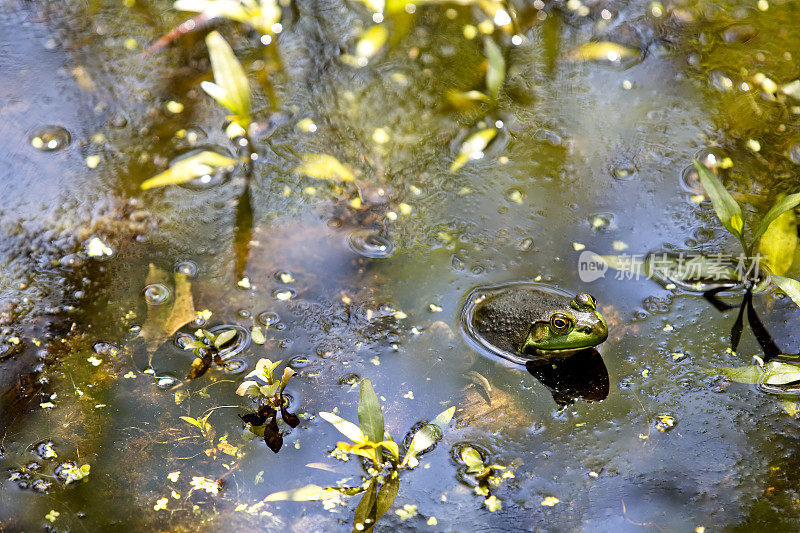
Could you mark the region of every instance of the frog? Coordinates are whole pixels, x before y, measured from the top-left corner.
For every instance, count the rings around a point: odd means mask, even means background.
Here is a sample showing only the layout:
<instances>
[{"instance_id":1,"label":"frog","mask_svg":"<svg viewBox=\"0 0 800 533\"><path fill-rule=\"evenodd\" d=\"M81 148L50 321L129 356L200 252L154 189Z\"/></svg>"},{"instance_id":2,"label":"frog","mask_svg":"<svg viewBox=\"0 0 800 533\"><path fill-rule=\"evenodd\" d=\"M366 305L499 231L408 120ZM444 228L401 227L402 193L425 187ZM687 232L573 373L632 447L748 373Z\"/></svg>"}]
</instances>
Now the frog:
<instances>
[{"instance_id":1,"label":"frog","mask_svg":"<svg viewBox=\"0 0 800 533\"><path fill-rule=\"evenodd\" d=\"M608 338L608 328L605 320L598 310L596 299L588 293L573 294L550 285L522 282L515 282L502 285L479 287L470 292L462 311L462 325L467 338L473 345L520 364L533 360L566 355L601 344Z\"/></svg>"}]
</instances>

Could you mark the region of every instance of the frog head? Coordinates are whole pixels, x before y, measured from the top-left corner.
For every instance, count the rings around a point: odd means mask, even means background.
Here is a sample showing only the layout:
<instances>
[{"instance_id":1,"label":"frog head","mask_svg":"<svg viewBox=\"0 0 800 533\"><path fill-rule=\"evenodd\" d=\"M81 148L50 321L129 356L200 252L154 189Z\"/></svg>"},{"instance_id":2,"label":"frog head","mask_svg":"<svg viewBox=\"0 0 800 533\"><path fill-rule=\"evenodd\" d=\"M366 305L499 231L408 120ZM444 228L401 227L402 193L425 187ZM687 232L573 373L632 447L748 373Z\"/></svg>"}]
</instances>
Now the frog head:
<instances>
[{"instance_id":1,"label":"frog head","mask_svg":"<svg viewBox=\"0 0 800 533\"><path fill-rule=\"evenodd\" d=\"M564 351L577 350L597 345L606 340L608 335L607 324L596 308L596 301L594 297L586 293L580 293L572 299L568 307L553 309L546 315L548 319L535 321L531 326L525 341L520 351Z\"/></svg>"}]
</instances>

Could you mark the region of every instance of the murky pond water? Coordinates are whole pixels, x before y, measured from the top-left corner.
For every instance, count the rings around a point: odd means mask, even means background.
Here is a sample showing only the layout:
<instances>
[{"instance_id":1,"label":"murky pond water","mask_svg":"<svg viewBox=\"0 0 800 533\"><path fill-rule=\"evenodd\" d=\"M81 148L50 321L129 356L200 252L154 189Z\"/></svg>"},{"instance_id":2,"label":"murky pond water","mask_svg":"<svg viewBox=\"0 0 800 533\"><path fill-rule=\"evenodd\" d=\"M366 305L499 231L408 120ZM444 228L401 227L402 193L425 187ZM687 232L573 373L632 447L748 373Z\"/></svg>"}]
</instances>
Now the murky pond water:
<instances>
[{"instance_id":1,"label":"murky pond water","mask_svg":"<svg viewBox=\"0 0 800 533\"><path fill-rule=\"evenodd\" d=\"M363 3L322 0L285 2L279 32L268 39L238 22L215 21L244 65L253 90L250 168L208 174L189 183L142 191L139 184L202 148L228 156L245 153L222 129L226 114L199 87L212 76L202 29L153 54L146 46L189 17L162 0L63 2L6 0L0 7L0 104L2 151L0 326L0 530L334 531L351 529L359 496L322 502L267 501L267 495L312 484L360 486L367 473L355 456L332 453L342 437L320 411L357 421L360 379L369 378L381 400L386 428L397 442L452 405L457 411L435 448L419 457L419 466L401 471L398 496L375 529L413 531L794 529L800 514L797 408L754 386L728 382L714 368L747 366L763 349L747 328L735 353L728 348L741 294L721 295L733 308L721 312L696 292L611 270L593 280L579 267L582 252L643 257L651 251L733 252L737 243L720 226L691 166L692 157L733 162L719 172L750 220L765 212L780 194L800 190L800 104L791 88L799 53L798 4L775 2L514 2L514 26L490 3L409 2L396 13L372 14ZM477 353L460 334L459 313L471 289L513 281L549 284L571 293L590 292L609 325L609 340L569 359L516 365ZM300 420L294 429L280 421L283 445L277 454L240 419L259 407L236 391L260 359L282 360L297 372L285 389L286 408ZM796 352L799 309L772 288L753 297L754 308L782 352ZM306 153L334 156L354 181L319 180L295 171ZM375 56L351 59L363 30L382 20L389 33L387 45ZM236 331L205 364L189 349L201 327L215 334ZM496 103L485 83L490 38L506 60ZM467 447L498 468L489 488L466 470ZM463 145L489 129L493 138L456 164ZM483 90L476 102L453 93Z\"/></svg>"}]
</instances>

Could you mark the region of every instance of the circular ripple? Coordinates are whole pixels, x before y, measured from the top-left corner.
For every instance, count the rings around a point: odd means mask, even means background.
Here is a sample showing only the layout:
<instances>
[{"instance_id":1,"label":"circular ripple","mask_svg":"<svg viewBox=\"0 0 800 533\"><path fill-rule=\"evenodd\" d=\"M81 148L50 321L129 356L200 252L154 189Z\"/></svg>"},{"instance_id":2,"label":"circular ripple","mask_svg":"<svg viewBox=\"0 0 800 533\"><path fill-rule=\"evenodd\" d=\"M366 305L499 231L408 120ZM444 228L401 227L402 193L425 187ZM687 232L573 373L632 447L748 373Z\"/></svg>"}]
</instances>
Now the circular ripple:
<instances>
[{"instance_id":1,"label":"circular ripple","mask_svg":"<svg viewBox=\"0 0 800 533\"><path fill-rule=\"evenodd\" d=\"M37 149L45 152L56 151L67 147L71 141L71 136L68 130L60 126L47 126L31 134L29 141L32 146Z\"/></svg>"},{"instance_id":2,"label":"circular ripple","mask_svg":"<svg viewBox=\"0 0 800 533\"><path fill-rule=\"evenodd\" d=\"M375 259L384 259L390 257L394 252L396 248L393 242L386 236L376 229L359 229L352 232L348 237L348 245L353 252L364 257Z\"/></svg>"},{"instance_id":3,"label":"circular ripple","mask_svg":"<svg viewBox=\"0 0 800 533\"><path fill-rule=\"evenodd\" d=\"M155 283L145 286L142 292L142 296L148 305L161 305L167 303L171 297L171 292L169 288L162 284Z\"/></svg>"}]
</instances>

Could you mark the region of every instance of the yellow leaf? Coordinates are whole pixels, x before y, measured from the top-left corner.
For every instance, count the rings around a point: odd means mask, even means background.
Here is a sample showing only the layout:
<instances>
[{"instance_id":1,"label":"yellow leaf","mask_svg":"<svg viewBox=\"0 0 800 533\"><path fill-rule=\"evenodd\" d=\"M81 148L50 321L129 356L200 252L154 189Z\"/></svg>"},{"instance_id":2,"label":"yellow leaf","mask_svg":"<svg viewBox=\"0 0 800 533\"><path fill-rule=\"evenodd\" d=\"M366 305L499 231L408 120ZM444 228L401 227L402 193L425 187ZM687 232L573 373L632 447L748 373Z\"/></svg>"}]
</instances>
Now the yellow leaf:
<instances>
[{"instance_id":1,"label":"yellow leaf","mask_svg":"<svg viewBox=\"0 0 800 533\"><path fill-rule=\"evenodd\" d=\"M797 225L796 216L793 209L789 209L777 217L768 227L761 237L759 244L759 253L763 256L762 260L770 270L771 273L782 276L789 270L793 262L797 245Z\"/></svg>"},{"instance_id":2,"label":"yellow leaf","mask_svg":"<svg viewBox=\"0 0 800 533\"><path fill-rule=\"evenodd\" d=\"M639 51L633 48L628 47L609 41L601 41L597 42L588 42L572 50L569 55L569 59L573 61L593 61L604 60L614 62L639 55Z\"/></svg>"},{"instance_id":3,"label":"yellow leaf","mask_svg":"<svg viewBox=\"0 0 800 533\"><path fill-rule=\"evenodd\" d=\"M324 154L319 154L307 153L302 155L301 159L301 163L294 171L299 175L306 175L313 178L340 181L353 181L354 177L352 172L336 159L332 156Z\"/></svg>"},{"instance_id":4,"label":"yellow leaf","mask_svg":"<svg viewBox=\"0 0 800 533\"><path fill-rule=\"evenodd\" d=\"M197 177L212 173L220 168L233 166L237 164L237 160L225 156L212 151L204 151L197 154L174 163L169 169L143 182L140 187L144 190L167 185L185 183Z\"/></svg>"}]
</instances>

